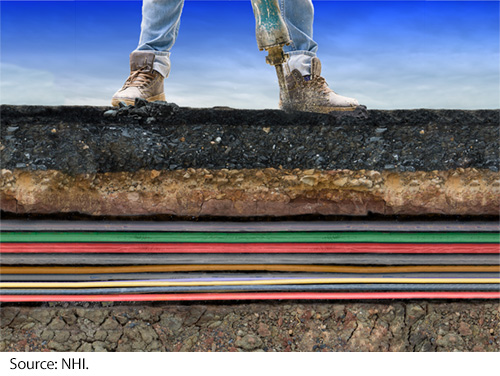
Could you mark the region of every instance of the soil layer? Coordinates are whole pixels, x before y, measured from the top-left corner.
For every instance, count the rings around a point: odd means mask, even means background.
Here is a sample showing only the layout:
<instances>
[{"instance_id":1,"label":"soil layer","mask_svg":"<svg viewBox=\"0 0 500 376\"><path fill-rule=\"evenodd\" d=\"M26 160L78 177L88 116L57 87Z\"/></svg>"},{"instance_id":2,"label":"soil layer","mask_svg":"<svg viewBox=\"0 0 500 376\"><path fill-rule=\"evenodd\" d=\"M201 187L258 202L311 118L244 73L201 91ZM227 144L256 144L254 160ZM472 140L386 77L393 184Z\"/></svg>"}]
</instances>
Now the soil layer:
<instances>
[{"instance_id":1,"label":"soil layer","mask_svg":"<svg viewBox=\"0 0 500 376\"><path fill-rule=\"evenodd\" d=\"M199 109L183 108L164 102L146 103L138 101L135 106L126 106L119 109L80 107L2 106L0 155L3 169L0 178L1 210L13 213L79 213L93 216L170 215L176 217L282 217L304 215L418 215L433 214L456 215L497 215L500 203L499 146L499 112L494 110L469 111L457 110L421 110L369 111L359 109L352 113L324 114L294 113L272 110L240 110L225 108Z\"/></svg>"},{"instance_id":2,"label":"soil layer","mask_svg":"<svg viewBox=\"0 0 500 376\"><path fill-rule=\"evenodd\" d=\"M110 304L82 304L2 305L0 351L500 351L500 303L480 300L466 302L416 301L366 302L314 302L296 303L290 302L235 304Z\"/></svg>"},{"instance_id":3,"label":"soil layer","mask_svg":"<svg viewBox=\"0 0 500 376\"><path fill-rule=\"evenodd\" d=\"M0 206L3 211L14 213L68 213L75 212L95 216L168 215L180 217L249 217L264 216L285 217L301 215L367 215L371 213L386 215L419 215L434 214L457 215L497 215L500 204L500 174L491 170L461 169L448 171L410 172L330 170L286 170L268 168L248 170L223 170L190 169L178 171L150 171L80 174L74 176L58 171L28 171L20 169L0 171Z\"/></svg>"},{"instance_id":4,"label":"soil layer","mask_svg":"<svg viewBox=\"0 0 500 376\"><path fill-rule=\"evenodd\" d=\"M265 168L338 170L417 171L450 170L460 168L488 169L497 173L499 165L499 110L466 111L462 110L403 110L383 111L375 110L333 115L306 113L287 113L276 110L240 110L225 108L200 109L180 108L173 104L157 102L153 104L139 103L134 107L115 109L100 107L70 107L16 106L4 105L0 107L2 128L0 152L3 169L56 170L69 174L96 173L148 170L175 170L192 168L221 169L242 169Z\"/></svg>"}]
</instances>

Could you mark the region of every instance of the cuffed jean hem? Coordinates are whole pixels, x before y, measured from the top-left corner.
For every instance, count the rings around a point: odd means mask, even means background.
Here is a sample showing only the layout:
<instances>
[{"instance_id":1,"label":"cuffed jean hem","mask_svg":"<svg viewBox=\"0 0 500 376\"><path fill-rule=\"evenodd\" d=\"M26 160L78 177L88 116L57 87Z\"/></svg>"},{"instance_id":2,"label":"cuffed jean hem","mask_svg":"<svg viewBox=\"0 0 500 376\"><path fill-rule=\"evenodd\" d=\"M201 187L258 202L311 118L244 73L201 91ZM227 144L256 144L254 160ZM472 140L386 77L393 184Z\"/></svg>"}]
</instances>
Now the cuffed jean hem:
<instances>
[{"instance_id":1,"label":"cuffed jean hem","mask_svg":"<svg viewBox=\"0 0 500 376\"><path fill-rule=\"evenodd\" d=\"M166 51L158 51L150 49L141 48L134 51L144 51L153 52L155 55L155 59L153 65L153 69L161 74L165 78L167 78L170 72L171 65L170 60L170 52Z\"/></svg>"},{"instance_id":2,"label":"cuffed jean hem","mask_svg":"<svg viewBox=\"0 0 500 376\"><path fill-rule=\"evenodd\" d=\"M291 51L286 53L290 55L286 63L286 69L289 71L286 73L289 73L296 69L304 76L311 74L311 59L317 55L313 52L307 51Z\"/></svg>"}]
</instances>

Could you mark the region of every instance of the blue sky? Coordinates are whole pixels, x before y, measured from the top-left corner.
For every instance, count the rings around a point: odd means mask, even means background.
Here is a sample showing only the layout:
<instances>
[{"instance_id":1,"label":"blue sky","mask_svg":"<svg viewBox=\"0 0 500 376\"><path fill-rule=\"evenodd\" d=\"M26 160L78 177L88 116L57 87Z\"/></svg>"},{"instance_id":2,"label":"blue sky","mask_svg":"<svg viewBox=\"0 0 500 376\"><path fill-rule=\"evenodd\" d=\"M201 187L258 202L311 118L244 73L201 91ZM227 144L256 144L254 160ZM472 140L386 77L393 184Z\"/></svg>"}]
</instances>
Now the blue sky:
<instances>
[{"instance_id":1,"label":"blue sky","mask_svg":"<svg viewBox=\"0 0 500 376\"><path fill-rule=\"evenodd\" d=\"M456 108L471 109L499 107L499 3L495 1L314 1L315 9L314 36L319 45L318 55L322 60L323 74L334 90L341 94L354 97L370 108L386 109L407 108ZM141 1L2 1L1 6L0 103L60 105L61 104L108 105L111 97L128 76L128 55L136 47L140 31ZM254 18L249 1L186 1L181 21L179 37L172 51L172 70L165 87L168 100L184 106L201 107L222 105L240 108L277 108L278 89L274 69L265 63L265 52L258 51L254 34Z\"/></svg>"}]
</instances>

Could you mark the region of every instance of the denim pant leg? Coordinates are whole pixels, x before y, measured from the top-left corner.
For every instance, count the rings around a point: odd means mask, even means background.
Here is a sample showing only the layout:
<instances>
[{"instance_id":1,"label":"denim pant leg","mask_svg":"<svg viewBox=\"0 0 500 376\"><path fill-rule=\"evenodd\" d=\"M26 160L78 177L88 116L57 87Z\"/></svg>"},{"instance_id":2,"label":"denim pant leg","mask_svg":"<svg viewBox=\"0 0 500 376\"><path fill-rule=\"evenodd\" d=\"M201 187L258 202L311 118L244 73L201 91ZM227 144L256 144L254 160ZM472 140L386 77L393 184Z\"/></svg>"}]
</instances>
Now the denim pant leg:
<instances>
[{"instance_id":1,"label":"denim pant leg","mask_svg":"<svg viewBox=\"0 0 500 376\"><path fill-rule=\"evenodd\" d=\"M280 6L281 12L288 29L290 37L292 41L289 46L285 46L284 50L291 56L287 63L290 70L297 69L304 75L310 75L311 60L316 54L318 47L317 43L312 39L313 35L314 7L311 0L278 0Z\"/></svg>"},{"instance_id":2,"label":"denim pant leg","mask_svg":"<svg viewBox=\"0 0 500 376\"><path fill-rule=\"evenodd\" d=\"M184 0L143 0L142 13L141 33L139 43L136 51L150 51L155 53L154 69L160 73L166 78L170 71L170 50L174 44L178 34L180 23L180 19L184 3Z\"/></svg>"},{"instance_id":3,"label":"denim pant leg","mask_svg":"<svg viewBox=\"0 0 500 376\"><path fill-rule=\"evenodd\" d=\"M152 51L156 54L154 69L161 73L166 78L170 71L170 50L174 44L177 37L184 0L143 0L141 31L139 44L136 51ZM311 0L278 0L281 11L289 32L292 42L290 46L285 46L285 51L291 55L288 64L289 70L297 69L304 75L310 74L310 59L316 55L317 45L312 38L314 11Z\"/></svg>"}]
</instances>

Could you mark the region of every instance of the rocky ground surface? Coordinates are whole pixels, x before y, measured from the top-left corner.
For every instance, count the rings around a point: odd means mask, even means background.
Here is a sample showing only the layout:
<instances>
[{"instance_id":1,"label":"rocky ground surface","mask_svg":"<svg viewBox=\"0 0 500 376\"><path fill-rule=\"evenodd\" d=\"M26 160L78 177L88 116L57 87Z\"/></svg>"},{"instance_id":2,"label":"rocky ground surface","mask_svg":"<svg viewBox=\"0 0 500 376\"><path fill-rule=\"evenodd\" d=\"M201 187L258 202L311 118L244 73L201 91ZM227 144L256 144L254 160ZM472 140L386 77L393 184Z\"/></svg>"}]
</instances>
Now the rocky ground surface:
<instances>
[{"instance_id":1,"label":"rocky ground surface","mask_svg":"<svg viewBox=\"0 0 500 376\"><path fill-rule=\"evenodd\" d=\"M469 168L484 169L499 172L499 110L466 111L462 110L398 110L388 111L372 110L337 114L287 113L276 110L241 110L225 108L198 109L180 108L174 104L163 102L148 104L138 102L136 106L113 109L102 107L87 107L1 106L0 158L4 169L39 170L57 170L67 174L96 173L147 170L181 170L190 168L223 169L275 168L334 170L338 169L410 172Z\"/></svg>"},{"instance_id":2,"label":"rocky ground surface","mask_svg":"<svg viewBox=\"0 0 500 376\"><path fill-rule=\"evenodd\" d=\"M491 110L359 110L334 114L291 113L275 110L241 110L226 108L192 109L165 102L146 103L138 101L136 105L119 108L87 107L1 106L0 156L2 167L0 174L0 207L2 211L16 213L80 213L93 216L166 215L181 217L223 216L231 217L321 215L366 215L373 213L388 215L497 215L500 195L499 111Z\"/></svg>"},{"instance_id":3,"label":"rocky ground surface","mask_svg":"<svg viewBox=\"0 0 500 376\"><path fill-rule=\"evenodd\" d=\"M36 305L2 305L0 351L319 351L500 351L500 304L496 301L441 302L437 301L393 301L388 302L341 302L331 303L315 302L293 303L287 302L236 304L175 304L159 303L143 304L81 303L60 303Z\"/></svg>"}]
</instances>

